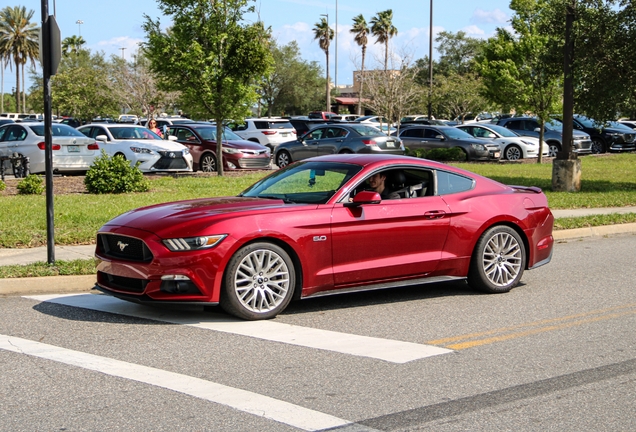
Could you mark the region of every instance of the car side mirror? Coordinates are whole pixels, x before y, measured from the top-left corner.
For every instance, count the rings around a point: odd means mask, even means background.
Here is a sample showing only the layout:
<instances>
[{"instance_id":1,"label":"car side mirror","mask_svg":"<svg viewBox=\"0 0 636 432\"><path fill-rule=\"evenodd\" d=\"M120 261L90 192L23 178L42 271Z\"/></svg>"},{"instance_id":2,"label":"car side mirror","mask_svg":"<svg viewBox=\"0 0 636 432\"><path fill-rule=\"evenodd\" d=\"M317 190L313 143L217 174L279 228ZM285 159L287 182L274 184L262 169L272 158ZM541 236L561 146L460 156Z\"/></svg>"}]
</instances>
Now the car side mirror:
<instances>
[{"instance_id":1,"label":"car side mirror","mask_svg":"<svg viewBox=\"0 0 636 432\"><path fill-rule=\"evenodd\" d=\"M109 141L106 135L98 135L94 138L98 141L105 142Z\"/></svg>"},{"instance_id":2,"label":"car side mirror","mask_svg":"<svg viewBox=\"0 0 636 432\"><path fill-rule=\"evenodd\" d=\"M534 129L534 132L540 133L541 131L541 129L537 127L537 128Z\"/></svg>"},{"instance_id":3,"label":"car side mirror","mask_svg":"<svg viewBox=\"0 0 636 432\"><path fill-rule=\"evenodd\" d=\"M445 139L443 135L439 134L440 135L436 135L435 138L443 141Z\"/></svg>"},{"instance_id":4,"label":"car side mirror","mask_svg":"<svg viewBox=\"0 0 636 432\"><path fill-rule=\"evenodd\" d=\"M377 204L381 202L381 198L380 194L374 191L362 191L355 195L352 201L345 203L345 207L357 207L364 204Z\"/></svg>"}]
</instances>

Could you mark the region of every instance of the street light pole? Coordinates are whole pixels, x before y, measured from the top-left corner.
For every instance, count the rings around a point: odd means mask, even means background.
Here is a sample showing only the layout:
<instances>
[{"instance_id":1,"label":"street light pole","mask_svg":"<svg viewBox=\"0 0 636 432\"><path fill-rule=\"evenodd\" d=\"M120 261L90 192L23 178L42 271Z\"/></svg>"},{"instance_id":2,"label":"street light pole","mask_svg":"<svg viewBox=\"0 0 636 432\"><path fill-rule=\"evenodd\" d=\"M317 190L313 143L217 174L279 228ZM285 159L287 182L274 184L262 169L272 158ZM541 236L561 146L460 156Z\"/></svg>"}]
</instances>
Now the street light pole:
<instances>
[{"instance_id":1,"label":"street light pole","mask_svg":"<svg viewBox=\"0 0 636 432\"><path fill-rule=\"evenodd\" d=\"M338 86L338 77L337 79L338 73L338 1L336 0L336 8L335 29L335 72L334 77L335 87L337 90Z\"/></svg>"},{"instance_id":2,"label":"street light pole","mask_svg":"<svg viewBox=\"0 0 636 432\"><path fill-rule=\"evenodd\" d=\"M81 25L84 23L83 20L79 20L79 18L76 22L77 25L78 23L78 27L79 37L81 37Z\"/></svg>"}]
</instances>

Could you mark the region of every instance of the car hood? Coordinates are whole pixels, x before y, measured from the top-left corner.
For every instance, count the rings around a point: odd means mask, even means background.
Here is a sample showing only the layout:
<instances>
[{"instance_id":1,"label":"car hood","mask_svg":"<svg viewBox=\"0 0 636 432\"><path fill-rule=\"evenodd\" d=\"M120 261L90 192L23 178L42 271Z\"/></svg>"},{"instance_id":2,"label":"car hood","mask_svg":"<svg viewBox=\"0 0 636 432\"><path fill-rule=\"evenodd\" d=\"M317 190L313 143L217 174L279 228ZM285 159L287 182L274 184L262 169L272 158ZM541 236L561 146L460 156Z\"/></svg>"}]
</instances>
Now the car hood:
<instances>
[{"instance_id":1,"label":"car hood","mask_svg":"<svg viewBox=\"0 0 636 432\"><path fill-rule=\"evenodd\" d=\"M120 226L142 230L155 233L161 237L175 235L176 230L181 235L187 235L188 231L195 235L204 227L216 221L236 217L238 213L260 212L288 208L294 204L286 204L281 200L246 197L216 197L166 203L135 209L121 215L106 223L105 226Z\"/></svg>"},{"instance_id":2,"label":"car hood","mask_svg":"<svg viewBox=\"0 0 636 432\"><path fill-rule=\"evenodd\" d=\"M157 151L176 151L180 152L184 149L183 145L178 143L166 140L143 140L127 139L125 140L114 140L113 142L126 145L135 145Z\"/></svg>"}]
</instances>

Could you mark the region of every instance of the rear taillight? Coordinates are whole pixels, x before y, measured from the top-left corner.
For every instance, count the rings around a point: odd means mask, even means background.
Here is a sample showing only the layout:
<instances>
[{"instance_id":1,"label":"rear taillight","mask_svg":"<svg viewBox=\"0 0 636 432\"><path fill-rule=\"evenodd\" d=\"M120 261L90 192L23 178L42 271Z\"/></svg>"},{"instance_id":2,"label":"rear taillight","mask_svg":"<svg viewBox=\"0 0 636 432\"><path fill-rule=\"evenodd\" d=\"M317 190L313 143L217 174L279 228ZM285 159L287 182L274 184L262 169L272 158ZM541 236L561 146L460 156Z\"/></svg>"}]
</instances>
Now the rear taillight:
<instances>
[{"instance_id":1,"label":"rear taillight","mask_svg":"<svg viewBox=\"0 0 636 432\"><path fill-rule=\"evenodd\" d=\"M377 145L377 142L375 140L371 139L365 139L361 141L366 145Z\"/></svg>"},{"instance_id":2,"label":"rear taillight","mask_svg":"<svg viewBox=\"0 0 636 432\"><path fill-rule=\"evenodd\" d=\"M45 150L45 142L41 142L37 144L37 147L41 150ZM60 150L61 148L62 147L58 144L52 144L52 150Z\"/></svg>"},{"instance_id":3,"label":"rear taillight","mask_svg":"<svg viewBox=\"0 0 636 432\"><path fill-rule=\"evenodd\" d=\"M97 142L90 144L87 146L88 150L99 150L99 146Z\"/></svg>"},{"instance_id":4,"label":"rear taillight","mask_svg":"<svg viewBox=\"0 0 636 432\"><path fill-rule=\"evenodd\" d=\"M262 134L269 135L273 135L277 133L277 131L267 131L265 130L260 132L264 133Z\"/></svg>"},{"instance_id":5,"label":"rear taillight","mask_svg":"<svg viewBox=\"0 0 636 432\"><path fill-rule=\"evenodd\" d=\"M297 134L297 131L295 130L292 131L293 134Z\"/></svg>"}]
</instances>

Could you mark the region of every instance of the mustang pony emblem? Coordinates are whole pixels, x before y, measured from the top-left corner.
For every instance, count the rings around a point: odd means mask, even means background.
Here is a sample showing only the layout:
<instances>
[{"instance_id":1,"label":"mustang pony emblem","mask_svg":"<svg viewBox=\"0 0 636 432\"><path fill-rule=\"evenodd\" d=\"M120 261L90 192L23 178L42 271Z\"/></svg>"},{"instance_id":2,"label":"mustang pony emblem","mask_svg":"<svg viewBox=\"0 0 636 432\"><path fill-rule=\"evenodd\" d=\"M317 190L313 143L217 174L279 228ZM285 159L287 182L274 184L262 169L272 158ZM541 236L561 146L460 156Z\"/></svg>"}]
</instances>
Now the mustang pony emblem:
<instances>
[{"instance_id":1,"label":"mustang pony emblem","mask_svg":"<svg viewBox=\"0 0 636 432\"><path fill-rule=\"evenodd\" d=\"M129 244L125 243L121 242L123 241L119 241L118 240L117 245L122 253L124 250Z\"/></svg>"}]
</instances>

